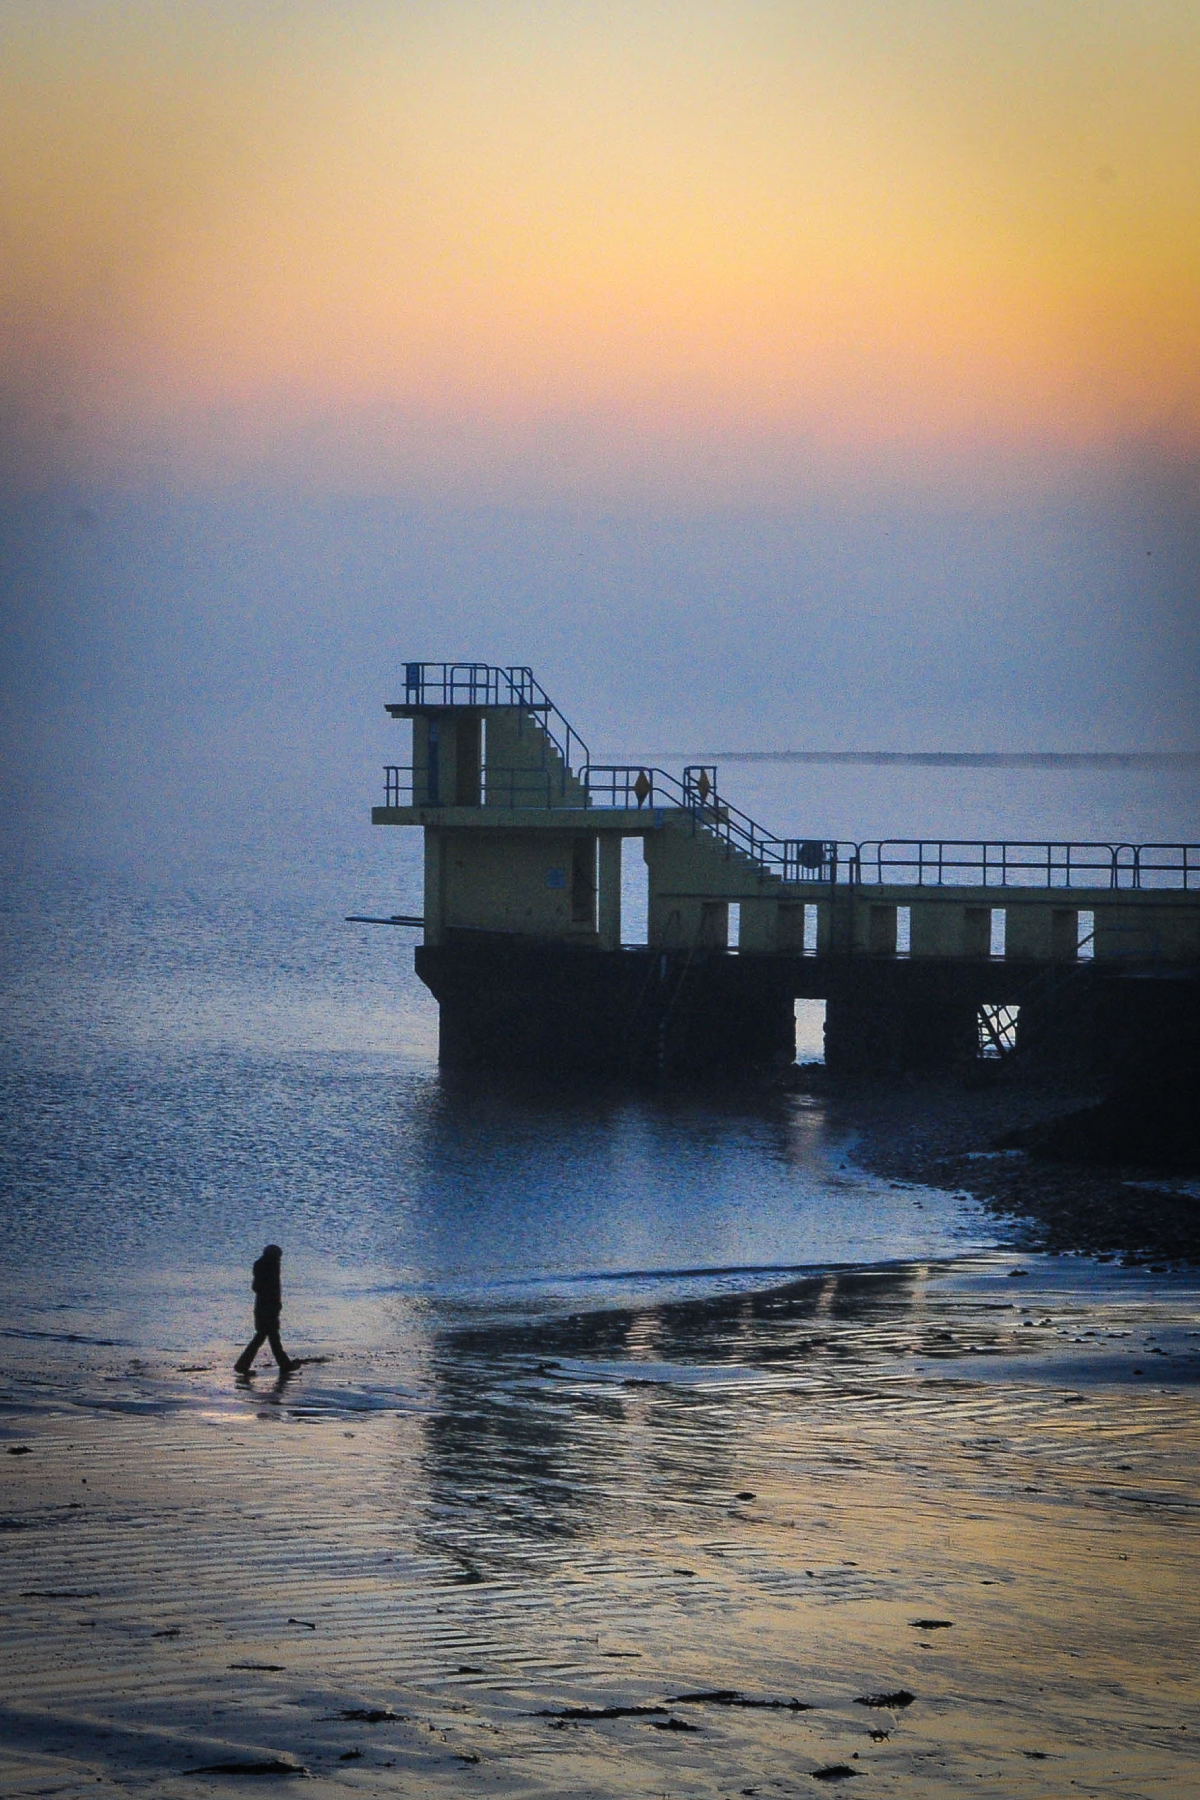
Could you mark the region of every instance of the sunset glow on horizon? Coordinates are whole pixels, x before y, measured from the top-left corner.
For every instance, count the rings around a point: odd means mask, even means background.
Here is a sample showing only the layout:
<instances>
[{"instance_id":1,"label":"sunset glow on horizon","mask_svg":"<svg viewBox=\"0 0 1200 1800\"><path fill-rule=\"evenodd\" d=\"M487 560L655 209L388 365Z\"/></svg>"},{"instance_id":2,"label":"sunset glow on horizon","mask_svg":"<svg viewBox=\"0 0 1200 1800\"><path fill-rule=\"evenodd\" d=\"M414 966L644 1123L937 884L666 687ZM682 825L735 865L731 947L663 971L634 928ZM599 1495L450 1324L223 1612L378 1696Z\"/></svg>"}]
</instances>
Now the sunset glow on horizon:
<instances>
[{"instance_id":1,"label":"sunset glow on horizon","mask_svg":"<svg viewBox=\"0 0 1200 1800\"><path fill-rule=\"evenodd\" d=\"M653 491L672 465L785 491L797 466L891 456L952 464L959 455L1102 454L1133 439L1192 457L1200 442L1200 17L1192 6L859 4L555 5L462 1L406 7L77 5L2 9L3 317L0 371L22 482L58 466L115 476L167 464L203 477L279 466L358 486L489 479L600 488L615 456Z\"/></svg>"}]
</instances>

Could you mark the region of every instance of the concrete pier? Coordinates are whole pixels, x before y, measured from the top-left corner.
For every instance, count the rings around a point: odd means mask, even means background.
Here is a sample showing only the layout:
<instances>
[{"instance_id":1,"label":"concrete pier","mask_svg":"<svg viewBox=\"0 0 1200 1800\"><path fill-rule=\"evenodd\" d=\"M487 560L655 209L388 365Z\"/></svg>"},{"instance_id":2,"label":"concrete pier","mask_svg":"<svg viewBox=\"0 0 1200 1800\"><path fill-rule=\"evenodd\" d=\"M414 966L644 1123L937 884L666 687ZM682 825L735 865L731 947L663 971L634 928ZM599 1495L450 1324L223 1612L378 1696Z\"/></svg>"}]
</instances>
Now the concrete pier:
<instances>
[{"instance_id":1,"label":"concrete pier","mask_svg":"<svg viewBox=\"0 0 1200 1800\"><path fill-rule=\"evenodd\" d=\"M372 811L375 824L422 829L425 843L424 943L416 951L416 969L439 1001L441 1059L450 1064L496 1064L611 1073L756 1069L793 1060L795 998L826 1000L826 1061L834 1070L863 1074L948 1068L982 1055L1096 1055L1102 1016L1106 1043L1118 1043L1200 987L1200 846L1018 842L850 841L776 837L719 793L716 768L691 766L679 776L645 766L599 765L526 667L407 663L403 695L387 711L412 726L412 760L387 766L385 803ZM647 942L623 943L621 897L622 842L637 841L647 873Z\"/></svg>"}]
</instances>

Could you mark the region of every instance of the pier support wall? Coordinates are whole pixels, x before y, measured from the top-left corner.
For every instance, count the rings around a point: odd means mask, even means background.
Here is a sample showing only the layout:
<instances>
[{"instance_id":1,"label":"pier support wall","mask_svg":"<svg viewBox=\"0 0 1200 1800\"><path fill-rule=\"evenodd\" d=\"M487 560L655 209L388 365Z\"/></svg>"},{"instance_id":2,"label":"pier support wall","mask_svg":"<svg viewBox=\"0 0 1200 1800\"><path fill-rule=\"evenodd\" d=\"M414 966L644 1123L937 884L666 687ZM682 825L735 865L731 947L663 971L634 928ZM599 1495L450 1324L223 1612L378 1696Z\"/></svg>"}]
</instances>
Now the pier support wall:
<instances>
[{"instance_id":1,"label":"pier support wall","mask_svg":"<svg viewBox=\"0 0 1200 1800\"><path fill-rule=\"evenodd\" d=\"M792 989L771 961L714 954L640 950L602 951L555 943L533 944L508 938L464 934L462 940L416 950L416 970L440 1003L439 1057L446 1065L541 1068L550 1071L618 1074L752 1069L788 1064L796 1053Z\"/></svg>"},{"instance_id":2,"label":"pier support wall","mask_svg":"<svg viewBox=\"0 0 1200 1800\"><path fill-rule=\"evenodd\" d=\"M852 1078L934 1072L970 1065L979 1055L978 1016L983 1004L1016 1005L1020 1063L1105 1082L1119 1071L1124 1083L1155 1042L1195 1044L1197 981L1140 979L1094 967L1058 973L1033 965L981 961L729 953L719 949L598 949L588 945L483 932L454 932L446 942L417 949L416 971L440 1003L440 1059L447 1065L539 1068L551 1072L634 1074L758 1070L788 1065L795 1056L794 998L826 999L825 1054L831 1073Z\"/></svg>"},{"instance_id":3,"label":"pier support wall","mask_svg":"<svg viewBox=\"0 0 1200 1800\"><path fill-rule=\"evenodd\" d=\"M836 1075L863 1076L939 1072L969 1062L978 1052L977 1006L969 1002L871 1000L837 998L827 1001L825 1032L825 1065Z\"/></svg>"}]
</instances>

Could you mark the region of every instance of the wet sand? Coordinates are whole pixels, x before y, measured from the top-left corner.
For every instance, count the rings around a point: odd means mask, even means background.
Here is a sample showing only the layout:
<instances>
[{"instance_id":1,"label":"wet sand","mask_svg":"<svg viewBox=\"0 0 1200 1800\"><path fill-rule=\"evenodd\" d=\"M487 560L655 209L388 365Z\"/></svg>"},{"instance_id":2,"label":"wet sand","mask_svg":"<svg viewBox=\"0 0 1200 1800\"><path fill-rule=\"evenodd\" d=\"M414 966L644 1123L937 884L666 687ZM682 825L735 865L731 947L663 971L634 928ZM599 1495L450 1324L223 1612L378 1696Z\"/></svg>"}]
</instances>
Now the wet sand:
<instances>
[{"instance_id":1,"label":"wet sand","mask_svg":"<svg viewBox=\"0 0 1200 1800\"><path fill-rule=\"evenodd\" d=\"M2 1791L19 1794L259 1792L291 1779L350 1794L659 1795L801 1794L844 1783L854 1794L1177 1796L1200 1790L1195 1642L1200 1628L1196 1288L1194 1280L997 1255L956 1265L828 1274L755 1296L539 1320L460 1317L400 1349L310 1366L280 1388L268 1370L240 1388L213 1352L187 1367L98 1345L8 1345L0 1479Z\"/></svg>"}]
</instances>

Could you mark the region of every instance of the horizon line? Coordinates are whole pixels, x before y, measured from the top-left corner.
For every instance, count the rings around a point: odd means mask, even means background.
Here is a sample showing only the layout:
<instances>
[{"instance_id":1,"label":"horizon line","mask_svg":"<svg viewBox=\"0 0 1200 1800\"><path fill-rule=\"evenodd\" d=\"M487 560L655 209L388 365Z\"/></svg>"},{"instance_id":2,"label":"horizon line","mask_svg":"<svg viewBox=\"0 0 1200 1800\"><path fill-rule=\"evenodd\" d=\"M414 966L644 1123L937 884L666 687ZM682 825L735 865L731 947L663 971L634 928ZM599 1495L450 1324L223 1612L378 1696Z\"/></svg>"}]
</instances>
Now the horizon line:
<instances>
[{"instance_id":1,"label":"horizon line","mask_svg":"<svg viewBox=\"0 0 1200 1800\"><path fill-rule=\"evenodd\" d=\"M1200 750L1152 751L1097 751L1093 752L1041 751L1016 752L841 750L726 750L656 752L648 761L660 758L665 761L856 764L961 767L1120 767L1167 768L1200 767Z\"/></svg>"}]
</instances>

